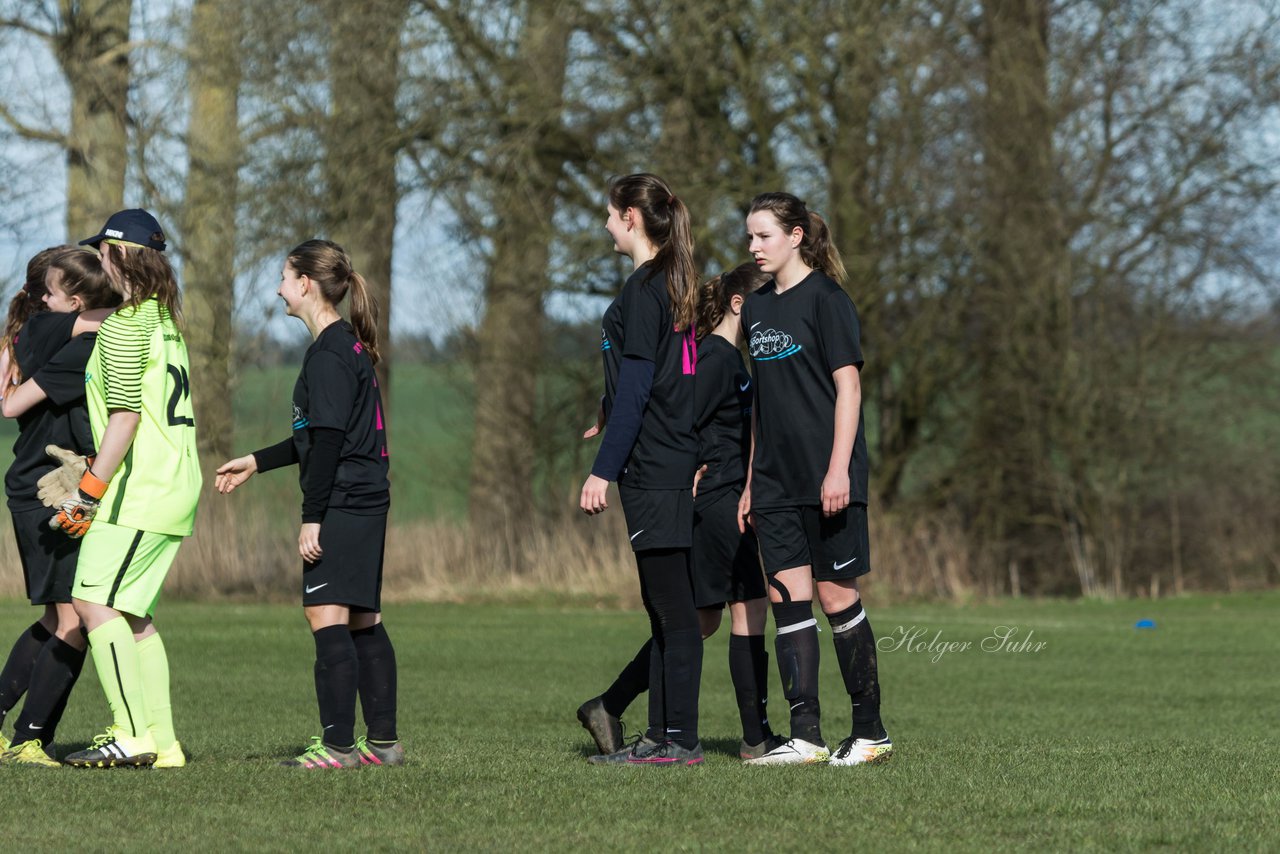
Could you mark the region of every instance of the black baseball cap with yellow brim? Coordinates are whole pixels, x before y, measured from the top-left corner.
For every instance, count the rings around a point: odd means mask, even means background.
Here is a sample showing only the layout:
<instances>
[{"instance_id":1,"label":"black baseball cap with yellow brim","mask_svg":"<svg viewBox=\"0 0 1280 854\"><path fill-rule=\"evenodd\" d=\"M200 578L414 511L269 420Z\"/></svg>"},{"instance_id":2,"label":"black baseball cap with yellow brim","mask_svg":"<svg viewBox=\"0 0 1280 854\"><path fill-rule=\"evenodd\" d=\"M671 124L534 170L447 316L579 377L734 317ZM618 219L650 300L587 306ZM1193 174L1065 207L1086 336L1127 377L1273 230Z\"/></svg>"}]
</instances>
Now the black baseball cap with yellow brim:
<instances>
[{"instance_id":1,"label":"black baseball cap with yellow brim","mask_svg":"<svg viewBox=\"0 0 1280 854\"><path fill-rule=\"evenodd\" d=\"M79 241L79 245L85 245L98 248L100 243L106 241L149 248L163 252L166 248L165 236L158 222L152 214L142 209L130 209L115 213L110 216L98 235Z\"/></svg>"}]
</instances>

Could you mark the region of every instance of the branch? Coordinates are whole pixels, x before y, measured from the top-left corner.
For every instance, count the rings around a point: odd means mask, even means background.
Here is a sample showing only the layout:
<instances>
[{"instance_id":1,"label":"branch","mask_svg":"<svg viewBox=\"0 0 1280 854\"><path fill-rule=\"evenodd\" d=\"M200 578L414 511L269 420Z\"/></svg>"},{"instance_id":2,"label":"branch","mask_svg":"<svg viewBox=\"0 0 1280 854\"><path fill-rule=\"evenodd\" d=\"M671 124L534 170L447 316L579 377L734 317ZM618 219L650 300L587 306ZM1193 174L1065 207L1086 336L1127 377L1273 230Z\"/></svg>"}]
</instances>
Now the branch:
<instances>
[{"instance_id":1,"label":"branch","mask_svg":"<svg viewBox=\"0 0 1280 854\"><path fill-rule=\"evenodd\" d=\"M40 129L29 126L20 121L5 104L0 104L0 117L19 137L32 141L49 143L65 147L67 143L67 135L48 130Z\"/></svg>"}]
</instances>

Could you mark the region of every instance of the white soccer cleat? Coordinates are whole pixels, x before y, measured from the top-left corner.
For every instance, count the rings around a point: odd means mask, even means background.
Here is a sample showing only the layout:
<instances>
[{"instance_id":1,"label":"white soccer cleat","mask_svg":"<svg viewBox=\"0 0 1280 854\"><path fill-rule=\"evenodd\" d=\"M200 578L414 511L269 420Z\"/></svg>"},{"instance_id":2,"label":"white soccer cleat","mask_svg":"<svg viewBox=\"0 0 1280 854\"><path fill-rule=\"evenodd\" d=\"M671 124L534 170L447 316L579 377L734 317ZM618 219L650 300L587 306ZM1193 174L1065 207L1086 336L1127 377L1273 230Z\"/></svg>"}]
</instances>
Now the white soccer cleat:
<instances>
[{"instance_id":1,"label":"white soccer cleat","mask_svg":"<svg viewBox=\"0 0 1280 854\"><path fill-rule=\"evenodd\" d=\"M851 736L842 742L835 753L830 757L829 764L836 766L845 766L888 762L892 755L892 743L888 737L876 740L861 738L856 739Z\"/></svg>"},{"instance_id":2,"label":"white soccer cleat","mask_svg":"<svg viewBox=\"0 0 1280 854\"><path fill-rule=\"evenodd\" d=\"M750 765L775 765L820 764L828 762L830 758L830 752L825 746L816 744L800 739L793 738L781 744L759 757L746 760L743 764Z\"/></svg>"}]
</instances>

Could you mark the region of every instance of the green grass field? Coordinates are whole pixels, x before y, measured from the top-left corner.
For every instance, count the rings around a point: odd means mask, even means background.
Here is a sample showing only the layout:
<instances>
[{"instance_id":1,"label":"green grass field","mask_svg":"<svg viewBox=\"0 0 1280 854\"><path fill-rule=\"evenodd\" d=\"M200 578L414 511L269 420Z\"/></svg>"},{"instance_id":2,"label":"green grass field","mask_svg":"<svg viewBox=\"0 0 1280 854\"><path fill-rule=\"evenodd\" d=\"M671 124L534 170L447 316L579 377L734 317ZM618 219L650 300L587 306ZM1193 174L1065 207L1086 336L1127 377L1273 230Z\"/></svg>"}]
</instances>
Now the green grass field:
<instances>
[{"instance_id":1,"label":"green grass field","mask_svg":"<svg viewBox=\"0 0 1280 854\"><path fill-rule=\"evenodd\" d=\"M172 660L175 718L192 760L185 770L147 772L0 768L6 807L4 850L142 849L509 850L1273 850L1280 846L1275 664L1280 648L1274 617L1280 594L1117 602L1003 601L979 606L907 605L875 610L887 723L898 747L893 761L879 768L745 768L733 757L739 735L726 664L727 629L708 642L702 694L702 732L709 762L696 769L594 768L582 761L590 743L572 715L579 702L602 689L647 631L644 615L534 604L396 606L386 612L400 661L400 725L412 762L403 768L312 774L273 767L317 730L312 693L310 639L296 607L168 603L158 616ZM60 755L88 741L106 720L105 702L88 668L60 732ZM848 713L824 632L823 692L829 741L845 735ZM3 643L18 634L34 611L13 602L0 606ZM1024 651L984 651L980 644L1001 626L1015 627ZM771 708L775 721L785 722L785 704L775 686ZM1135 629L1141 618L1155 619L1157 629Z\"/></svg>"}]
</instances>

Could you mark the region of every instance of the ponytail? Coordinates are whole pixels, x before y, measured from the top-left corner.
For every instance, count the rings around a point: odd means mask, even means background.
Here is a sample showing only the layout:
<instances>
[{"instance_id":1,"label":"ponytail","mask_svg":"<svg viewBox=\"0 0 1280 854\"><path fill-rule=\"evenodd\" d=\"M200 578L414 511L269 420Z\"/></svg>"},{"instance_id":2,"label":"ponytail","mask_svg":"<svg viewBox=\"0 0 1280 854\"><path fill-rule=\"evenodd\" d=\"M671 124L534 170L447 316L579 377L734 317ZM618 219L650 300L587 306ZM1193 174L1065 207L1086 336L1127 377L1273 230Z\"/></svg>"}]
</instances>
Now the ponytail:
<instances>
[{"instance_id":1,"label":"ponytail","mask_svg":"<svg viewBox=\"0 0 1280 854\"><path fill-rule=\"evenodd\" d=\"M9 306L3 332L0 336L0 351L7 351L12 365L17 369L16 355L13 348L14 341L22 327L32 315L46 310L43 299L47 291L45 281L47 271L53 259L61 253L75 249L68 244L44 249L32 257L28 262L24 284L11 300ZM19 372L18 379L22 379Z\"/></svg>"},{"instance_id":2,"label":"ponytail","mask_svg":"<svg viewBox=\"0 0 1280 854\"><path fill-rule=\"evenodd\" d=\"M689 210L662 179L649 173L639 173L612 180L609 190L609 202L620 211L633 208L640 212L646 235L659 250L649 265L665 274L669 304L677 331L683 331L694 325L698 302L698 275L693 252L694 247Z\"/></svg>"},{"instance_id":3,"label":"ponytail","mask_svg":"<svg viewBox=\"0 0 1280 854\"><path fill-rule=\"evenodd\" d=\"M769 281L769 277L754 262L748 262L714 277L701 286L697 314L697 331L699 340L710 334L720 325L729 309L733 297L738 296L745 297L759 289Z\"/></svg>"},{"instance_id":4,"label":"ponytail","mask_svg":"<svg viewBox=\"0 0 1280 854\"><path fill-rule=\"evenodd\" d=\"M799 249L802 259L807 266L821 271L838 283L843 283L846 277L846 271L839 253L832 242L829 229L824 219L815 212L809 211L803 201L790 193L766 193L754 197L748 214L764 211L768 211L788 234L800 227L803 237Z\"/></svg>"},{"instance_id":5,"label":"ponytail","mask_svg":"<svg viewBox=\"0 0 1280 854\"><path fill-rule=\"evenodd\" d=\"M377 365L381 358L378 348L378 330L379 308L377 302L369 292L368 286L362 275L353 270L348 281L351 304L350 312L352 326L356 337L368 354L372 364Z\"/></svg>"},{"instance_id":6,"label":"ponytail","mask_svg":"<svg viewBox=\"0 0 1280 854\"><path fill-rule=\"evenodd\" d=\"M726 309L723 303L722 290L723 273L706 281L699 289L699 297L696 318L696 334L699 341L712 332L719 324L724 316Z\"/></svg>"},{"instance_id":7,"label":"ponytail","mask_svg":"<svg viewBox=\"0 0 1280 854\"><path fill-rule=\"evenodd\" d=\"M810 228L805 230L805 238L800 247L802 257L808 266L822 271L837 283L842 284L846 277L846 270L840 255L831 240L829 227L818 213L809 211Z\"/></svg>"},{"instance_id":8,"label":"ponytail","mask_svg":"<svg viewBox=\"0 0 1280 854\"><path fill-rule=\"evenodd\" d=\"M679 332L694 326L698 303L698 275L693 254L693 243L690 214L683 201L672 196L669 202L670 210L670 236L665 246L661 246L654 260L655 265L664 271L675 327Z\"/></svg>"}]
</instances>

